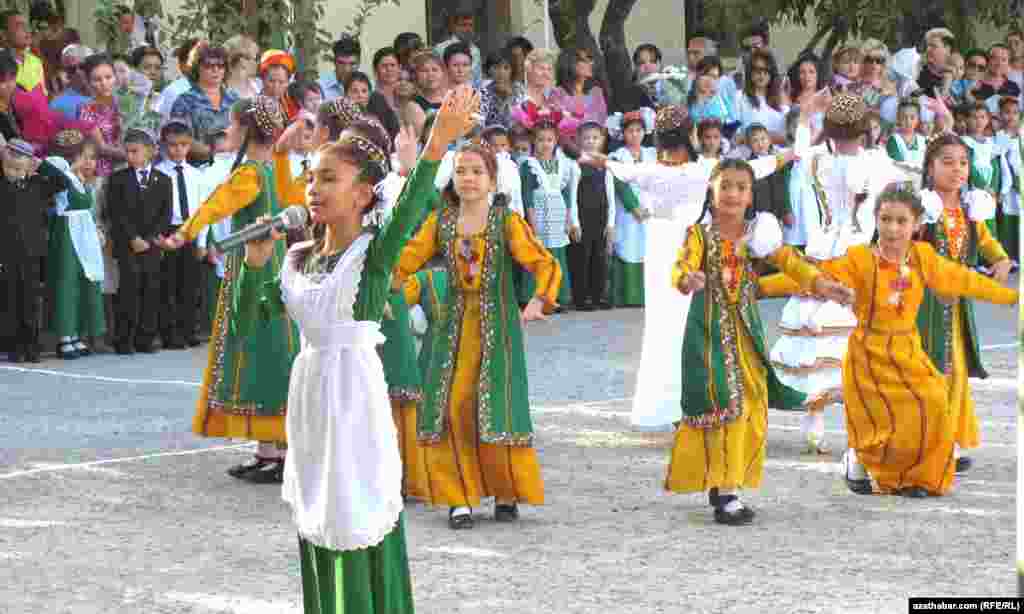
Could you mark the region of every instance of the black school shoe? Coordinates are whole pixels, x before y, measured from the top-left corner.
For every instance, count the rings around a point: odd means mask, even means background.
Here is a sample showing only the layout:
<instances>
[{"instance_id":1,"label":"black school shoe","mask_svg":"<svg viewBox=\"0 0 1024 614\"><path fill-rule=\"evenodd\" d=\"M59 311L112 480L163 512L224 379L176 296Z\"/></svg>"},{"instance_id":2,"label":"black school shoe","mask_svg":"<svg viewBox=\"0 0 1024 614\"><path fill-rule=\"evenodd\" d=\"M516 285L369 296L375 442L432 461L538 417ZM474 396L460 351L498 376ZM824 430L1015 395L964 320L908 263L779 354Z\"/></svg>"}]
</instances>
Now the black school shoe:
<instances>
[{"instance_id":1,"label":"black school shoe","mask_svg":"<svg viewBox=\"0 0 1024 614\"><path fill-rule=\"evenodd\" d=\"M513 522L519 519L519 513L517 503L511 504L496 504L494 516L494 520L498 522Z\"/></svg>"},{"instance_id":2,"label":"black school shoe","mask_svg":"<svg viewBox=\"0 0 1024 614\"><path fill-rule=\"evenodd\" d=\"M79 358L81 354L74 348L73 343L62 343L57 345L56 350L56 354L57 358L65 360L73 360Z\"/></svg>"},{"instance_id":3,"label":"black school shoe","mask_svg":"<svg viewBox=\"0 0 1024 614\"><path fill-rule=\"evenodd\" d=\"M756 514L751 508L744 506L734 511L730 512L725 510L725 506L731 502L737 500L736 495L728 495L724 496L717 496L717 500L719 504L714 510L714 518L717 523L733 526L738 526L751 524Z\"/></svg>"},{"instance_id":4,"label":"black school shoe","mask_svg":"<svg viewBox=\"0 0 1024 614\"><path fill-rule=\"evenodd\" d=\"M873 494L873 487L870 479L853 479L849 477L848 454L844 453L842 457L842 462L844 466L844 481L851 492L861 495L869 495Z\"/></svg>"},{"instance_id":5,"label":"black school shoe","mask_svg":"<svg viewBox=\"0 0 1024 614\"><path fill-rule=\"evenodd\" d=\"M927 490L922 487L911 487L902 489L899 493L902 496L910 498L926 498L930 496L930 494Z\"/></svg>"},{"instance_id":6,"label":"black school shoe","mask_svg":"<svg viewBox=\"0 0 1024 614\"><path fill-rule=\"evenodd\" d=\"M471 512L457 515L454 515L455 507L449 509L449 526L452 530L469 529L473 528L474 524L473 518Z\"/></svg>"},{"instance_id":7,"label":"black school shoe","mask_svg":"<svg viewBox=\"0 0 1024 614\"><path fill-rule=\"evenodd\" d=\"M960 474L965 473L972 468L973 464L973 460L969 457L961 457L956 460L956 464L955 473Z\"/></svg>"},{"instance_id":8,"label":"black school shoe","mask_svg":"<svg viewBox=\"0 0 1024 614\"><path fill-rule=\"evenodd\" d=\"M257 484L279 484L283 483L284 459L280 460L271 460L268 465L261 468L252 470L242 475L240 479Z\"/></svg>"},{"instance_id":9,"label":"black school shoe","mask_svg":"<svg viewBox=\"0 0 1024 614\"><path fill-rule=\"evenodd\" d=\"M234 466L227 470L227 474L238 479L242 479L248 472L260 469L274 462L272 459L267 459L259 457L255 457L248 462Z\"/></svg>"}]
</instances>

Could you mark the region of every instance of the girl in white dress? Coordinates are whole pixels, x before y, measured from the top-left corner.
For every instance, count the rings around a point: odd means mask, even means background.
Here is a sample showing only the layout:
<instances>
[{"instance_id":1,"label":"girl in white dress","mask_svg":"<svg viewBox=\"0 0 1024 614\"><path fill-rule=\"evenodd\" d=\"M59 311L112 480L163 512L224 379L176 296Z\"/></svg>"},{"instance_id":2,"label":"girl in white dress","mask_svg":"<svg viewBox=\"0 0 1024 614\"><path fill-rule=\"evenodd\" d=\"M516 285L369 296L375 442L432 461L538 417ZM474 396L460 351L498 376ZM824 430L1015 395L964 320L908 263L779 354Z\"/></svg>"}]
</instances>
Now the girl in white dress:
<instances>
[{"instance_id":1,"label":"girl in white dress","mask_svg":"<svg viewBox=\"0 0 1024 614\"><path fill-rule=\"evenodd\" d=\"M247 307L235 323L242 328L268 312L284 309L299 323L303 348L294 361L289 390L287 424L289 446L282 496L291 506L299 534L305 613L310 614L386 612L412 614L413 606L404 536L401 489L402 467L383 368L375 347L384 341L379 324L389 296L391 273L402 247L432 199L434 175L447 146L468 131L480 102L477 94L465 87L450 92L440 110L423 157L410 176L389 221L376 234L363 223L375 218L379 197L374 188L388 173L385 134L373 139L351 134L317 152L306 200L314 222L327 227L322 239L293 245L281 269L279 293L245 281L246 270L262 268L273 253L273 241L254 242L247 245L240 304Z\"/></svg>"},{"instance_id":2,"label":"girl in white dress","mask_svg":"<svg viewBox=\"0 0 1024 614\"><path fill-rule=\"evenodd\" d=\"M697 158L690 144L691 124L685 106L667 106L658 111L655 128L658 145L658 162L629 164L597 156L583 155L579 163L606 167L616 178L632 185L638 191L648 222L647 248L645 252L645 323L641 358L633 404L632 424L639 429L650 431L672 430L681 417L680 406L683 332L691 298L675 290L671 284L672 270L686 228L695 223L702 213L712 172L719 162L715 159ZM782 167L789 158L781 155L754 160L751 164L757 177L763 177ZM809 142L809 133L803 140Z\"/></svg>"},{"instance_id":3,"label":"girl in white dress","mask_svg":"<svg viewBox=\"0 0 1024 614\"><path fill-rule=\"evenodd\" d=\"M644 268L647 246L647 234L653 225L644 224L643 209L627 210L623 201L615 196L613 182L609 181L609 199L616 203L611 280L611 303L616 307L640 307L645 305L645 285L646 277ZM656 162L658 153L654 147L642 147L643 138L654 130L655 114L653 110L646 107L624 115L617 113L608 119L607 126L611 138L624 140L625 145L610 154L608 158L625 164Z\"/></svg>"}]
</instances>

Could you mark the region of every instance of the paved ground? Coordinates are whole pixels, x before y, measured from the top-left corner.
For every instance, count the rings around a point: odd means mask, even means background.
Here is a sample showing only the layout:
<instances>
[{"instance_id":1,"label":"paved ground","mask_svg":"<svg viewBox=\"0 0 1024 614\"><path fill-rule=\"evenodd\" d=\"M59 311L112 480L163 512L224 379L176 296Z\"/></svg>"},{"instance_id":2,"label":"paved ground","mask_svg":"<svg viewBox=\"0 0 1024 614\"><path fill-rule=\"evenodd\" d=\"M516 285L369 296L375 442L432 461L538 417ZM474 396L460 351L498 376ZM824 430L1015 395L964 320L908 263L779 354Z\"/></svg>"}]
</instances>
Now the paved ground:
<instances>
[{"instance_id":1,"label":"paved ground","mask_svg":"<svg viewBox=\"0 0 1024 614\"><path fill-rule=\"evenodd\" d=\"M754 527L727 528L716 525L703 497L668 495L661 491L670 437L630 432L628 416L640 346L641 310L566 315L529 326L529 369L549 504L525 509L519 526L498 526L485 517L473 531L453 533L446 526L445 510L410 507L407 530L418 611L429 614L457 612L760 613L902 613L909 595L1007 596L1015 593L1016 365L1016 310L981 305L982 342L992 379L974 383L985 445L974 454L978 465L948 498L919 500L851 495L837 474L838 458L801 455L796 415L772 412L766 485L748 498L761 512ZM296 538L278 487L245 485L224 475L224 469L249 455L248 446L186 434L206 349L200 349L124 359L105 355L68 363L48 361L31 372L0 362L0 614L296 613L300 608ZM831 415L828 423L833 443L844 441L842 415ZM764 302L765 322L776 322L780 301Z\"/></svg>"}]
</instances>

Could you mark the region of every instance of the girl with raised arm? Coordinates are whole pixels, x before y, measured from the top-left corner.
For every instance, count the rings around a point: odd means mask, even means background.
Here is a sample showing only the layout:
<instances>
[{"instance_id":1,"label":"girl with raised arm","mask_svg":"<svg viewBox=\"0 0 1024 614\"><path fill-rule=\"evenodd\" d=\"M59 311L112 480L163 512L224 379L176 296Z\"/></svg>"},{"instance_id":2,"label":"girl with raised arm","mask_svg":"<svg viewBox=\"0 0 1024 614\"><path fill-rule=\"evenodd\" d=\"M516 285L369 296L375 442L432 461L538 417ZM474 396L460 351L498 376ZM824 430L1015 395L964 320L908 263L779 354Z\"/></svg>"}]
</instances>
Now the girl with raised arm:
<instances>
[{"instance_id":1,"label":"girl with raised arm","mask_svg":"<svg viewBox=\"0 0 1024 614\"><path fill-rule=\"evenodd\" d=\"M302 350L296 358L288 391L287 433L290 445L283 490L298 528L305 609L306 614L340 614L382 612L405 614L414 612L404 534L401 488L402 467L383 366L375 348L385 340L379 329L391 289L391 273L406 239L426 211L437 167L449 144L469 131L480 101L470 88L458 88L445 97L423 156L412 173L389 219L378 229L367 223L379 219L377 185L389 172L385 133L381 130L374 139L352 134L319 149L306 195L313 222L325 227L320 239L293 245L280 269L280 278L269 284L263 271L282 239L249 243L241 273L241 304L247 308L235 315L235 325L244 333L264 319L292 316L302 332Z\"/></svg>"}]
</instances>

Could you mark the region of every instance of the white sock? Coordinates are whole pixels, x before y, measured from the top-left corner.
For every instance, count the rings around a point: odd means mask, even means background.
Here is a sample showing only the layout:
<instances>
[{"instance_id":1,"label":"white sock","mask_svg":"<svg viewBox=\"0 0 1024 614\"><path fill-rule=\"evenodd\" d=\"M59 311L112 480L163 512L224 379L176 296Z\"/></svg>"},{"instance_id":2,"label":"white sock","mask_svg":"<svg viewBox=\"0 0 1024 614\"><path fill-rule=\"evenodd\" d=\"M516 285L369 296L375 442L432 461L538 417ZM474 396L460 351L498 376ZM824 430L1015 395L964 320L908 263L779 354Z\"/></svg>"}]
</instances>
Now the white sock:
<instances>
[{"instance_id":1,"label":"white sock","mask_svg":"<svg viewBox=\"0 0 1024 614\"><path fill-rule=\"evenodd\" d=\"M471 515L471 508L464 506L459 506L454 508L451 515L454 516Z\"/></svg>"},{"instance_id":2,"label":"white sock","mask_svg":"<svg viewBox=\"0 0 1024 614\"><path fill-rule=\"evenodd\" d=\"M283 458L283 455L273 442L259 442L257 448L256 455L262 458L269 459L276 459Z\"/></svg>"},{"instance_id":3,"label":"white sock","mask_svg":"<svg viewBox=\"0 0 1024 614\"><path fill-rule=\"evenodd\" d=\"M78 350L82 350L87 349L87 346L80 340L79 340L74 343L73 347Z\"/></svg>"},{"instance_id":4,"label":"white sock","mask_svg":"<svg viewBox=\"0 0 1024 614\"><path fill-rule=\"evenodd\" d=\"M958 461L961 457L961 450L958 444L954 443L954 448L953 450L954 454L954 459Z\"/></svg>"},{"instance_id":5,"label":"white sock","mask_svg":"<svg viewBox=\"0 0 1024 614\"><path fill-rule=\"evenodd\" d=\"M737 498L732 500L728 503L722 508L726 513L735 513L745 508L740 500Z\"/></svg>"},{"instance_id":6,"label":"white sock","mask_svg":"<svg viewBox=\"0 0 1024 614\"><path fill-rule=\"evenodd\" d=\"M852 480L866 480L870 478L864 467L858 461L855 450L851 448L844 454L844 470L848 478Z\"/></svg>"},{"instance_id":7,"label":"white sock","mask_svg":"<svg viewBox=\"0 0 1024 614\"><path fill-rule=\"evenodd\" d=\"M818 441L823 441L824 439L825 431L824 412L818 412L813 414L812 415L812 431L817 437Z\"/></svg>"}]
</instances>

